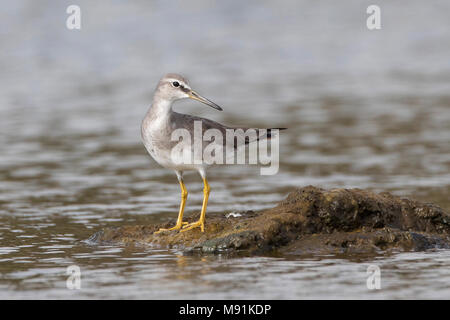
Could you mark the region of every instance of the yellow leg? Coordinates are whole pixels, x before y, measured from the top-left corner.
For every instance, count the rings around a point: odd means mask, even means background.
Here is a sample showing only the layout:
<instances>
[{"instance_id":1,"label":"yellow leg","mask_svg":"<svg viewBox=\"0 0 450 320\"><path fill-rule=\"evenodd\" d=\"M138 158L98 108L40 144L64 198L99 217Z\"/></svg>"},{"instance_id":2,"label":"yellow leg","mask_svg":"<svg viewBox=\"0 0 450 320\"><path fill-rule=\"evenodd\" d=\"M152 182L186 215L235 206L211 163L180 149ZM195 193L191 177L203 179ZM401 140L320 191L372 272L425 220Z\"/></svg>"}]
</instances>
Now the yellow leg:
<instances>
[{"instance_id":1,"label":"yellow leg","mask_svg":"<svg viewBox=\"0 0 450 320\"><path fill-rule=\"evenodd\" d=\"M199 227L201 228L201 232L204 232L204 226L206 211L209 196L210 192L210 187L207 181L206 176L204 179L203 177L204 187L203 192L204 196L203 199L203 203L201 211L200 218L198 221L191 223L187 225L180 230L182 232L193 229L194 228Z\"/></svg>"},{"instance_id":2,"label":"yellow leg","mask_svg":"<svg viewBox=\"0 0 450 320\"><path fill-rule=\"evenodd\" d=\"M187 190L182 179L179 180L180 183L181 191L181 201L178 218L175 226L171 228L166 229L162 228L158 230L155 234L165 231L177 230L181 229L181 227L188 223L182 221L186 201L188 194Z\"/></svg>"}]
</instances>

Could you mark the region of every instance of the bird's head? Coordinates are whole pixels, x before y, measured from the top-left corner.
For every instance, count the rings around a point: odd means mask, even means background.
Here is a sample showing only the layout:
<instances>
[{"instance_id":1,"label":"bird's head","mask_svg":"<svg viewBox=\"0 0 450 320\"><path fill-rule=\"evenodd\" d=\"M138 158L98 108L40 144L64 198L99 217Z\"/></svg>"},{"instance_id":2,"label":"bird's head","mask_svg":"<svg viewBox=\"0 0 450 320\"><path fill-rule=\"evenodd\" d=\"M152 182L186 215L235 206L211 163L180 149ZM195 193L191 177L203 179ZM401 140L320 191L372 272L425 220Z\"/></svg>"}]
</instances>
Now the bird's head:
<instances>
[{"instance_id":1,"label":"bird's head","mask_svg":"<svg viewBox=\"0 0 450 320\"><path fill-rule=\"evenodd\" d=\"M177 74L169 73L164 76L159 82L156 91L157 94L160 99L164 99L173 102L177 100L188 98L199 101L217 110L222 111L223 109L215 103L204 97L199 94L191 88L187 80L183 77Z\"/></svg>"}]
</instances>

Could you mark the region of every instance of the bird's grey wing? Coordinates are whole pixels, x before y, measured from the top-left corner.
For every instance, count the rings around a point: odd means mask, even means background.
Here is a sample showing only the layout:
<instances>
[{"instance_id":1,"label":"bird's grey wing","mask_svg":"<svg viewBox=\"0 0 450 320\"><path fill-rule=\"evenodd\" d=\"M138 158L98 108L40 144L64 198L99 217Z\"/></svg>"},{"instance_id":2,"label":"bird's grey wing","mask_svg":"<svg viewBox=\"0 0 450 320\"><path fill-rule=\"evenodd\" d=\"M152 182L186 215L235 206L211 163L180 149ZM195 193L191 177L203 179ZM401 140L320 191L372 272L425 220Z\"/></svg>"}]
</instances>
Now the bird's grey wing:
<instances>
[{"instance_id":1,"label":"bird's grey wing","mask_svg":"<svg viewBox=\"0 0 450 320\"><path fill-rule=\"evenodd\" d=\"M211 129L217 129L222 135L222 139L219 141L211 139L212 143L220 143L225 148L232 148L236 149L241 146L264 139L271 139L274 135L274 130L282 130L286 128L273 128L265 129L244 127L242 128L227 126L209 119L203 118L197 116L175 113L174 111L174 127L186 129L193 134L196 121L201 122L202 133L204 137L206 132ZM210 131L210 133L214 135L214 133Z\"/></svg>"}]
</instances>

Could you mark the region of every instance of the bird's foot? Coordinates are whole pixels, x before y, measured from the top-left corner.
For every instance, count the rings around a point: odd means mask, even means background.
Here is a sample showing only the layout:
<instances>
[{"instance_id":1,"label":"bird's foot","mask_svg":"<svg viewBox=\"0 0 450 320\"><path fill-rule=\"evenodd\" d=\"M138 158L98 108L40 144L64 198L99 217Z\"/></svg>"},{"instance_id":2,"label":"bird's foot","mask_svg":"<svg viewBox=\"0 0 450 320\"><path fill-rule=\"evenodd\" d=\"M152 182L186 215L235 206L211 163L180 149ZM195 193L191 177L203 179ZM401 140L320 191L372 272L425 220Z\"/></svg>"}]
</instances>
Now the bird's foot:
<instances>
[{"instance_id":1,"label":"bird's foot","mask_svg":"<svg viewBox=\"0 0 450 320\"><path fill-rule=\"evenodd\" d=\"M198 220L198 221L188 224L181 229L180 232L182 232L190 230L194 228L199 227L201 228L201 232L204 232L204 221Z\"/></svg>"},{"instance_id":2,"label":"bird's foot","mask_svg":"<svg viewBox=\"0 0 450 320\"><path fill-rule=\"evenodd\" d=\"M175 230L179 230L184 226L182 225L186 225L189 223L187 222L180 222L182 223L177 223L174 227L170 228L161 228L157 231L153 233L156 234L158 234L162 232Z\"/></svg>"}]
</instances>

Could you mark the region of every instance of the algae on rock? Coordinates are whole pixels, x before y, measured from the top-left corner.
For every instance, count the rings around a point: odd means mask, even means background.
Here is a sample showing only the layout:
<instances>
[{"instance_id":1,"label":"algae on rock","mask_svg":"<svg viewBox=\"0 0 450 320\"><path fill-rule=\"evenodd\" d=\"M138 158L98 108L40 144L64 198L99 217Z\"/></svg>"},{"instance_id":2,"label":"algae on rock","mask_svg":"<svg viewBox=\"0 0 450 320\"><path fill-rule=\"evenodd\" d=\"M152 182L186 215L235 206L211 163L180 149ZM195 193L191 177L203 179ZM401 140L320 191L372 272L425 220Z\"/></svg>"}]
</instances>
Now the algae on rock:
<instances>
[{"instance_id":1,"label":"algae on rock","mask_svg":"<svg viewBox=\"0 0 450 320\"><path fill-rule=\"evenodd\" d=\"M274 251L292 254L315 253L376 252L392 249L401 250L423 250L431 248L450 248L450 215L438 206L400 198L387 193L376 194L370 191L358 189L336 189L326 190L311 186L307 186L293 191L274 208L257 212L250 211L241 213L239 217L228 218L223 214L208 214L204 234L198 228L187 232L171 231L154 234L159 228L168 226L174 223L142 226L125 226L113 229L109 228L99 231L90 238L91 243L143 243L166 247L175 247L191 252L203 252L208 253L227 252L251 254L259 254ZM190 216L187 221L193 221L198 217Z\"/></svg>"}]
</instances>

